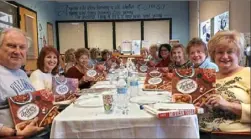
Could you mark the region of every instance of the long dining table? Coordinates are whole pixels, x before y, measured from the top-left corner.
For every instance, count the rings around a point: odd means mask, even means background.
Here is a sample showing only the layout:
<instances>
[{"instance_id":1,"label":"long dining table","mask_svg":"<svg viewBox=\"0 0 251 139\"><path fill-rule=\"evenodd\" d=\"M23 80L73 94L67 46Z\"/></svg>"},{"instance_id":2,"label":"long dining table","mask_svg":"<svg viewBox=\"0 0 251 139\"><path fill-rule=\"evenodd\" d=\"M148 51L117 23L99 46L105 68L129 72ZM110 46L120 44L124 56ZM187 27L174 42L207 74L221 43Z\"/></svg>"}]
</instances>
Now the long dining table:
<instances>
[{"instance_id":1,"label":"long dining table","mask_svg":"<svg viewBox=\"0 0 251 139\"><path fill-rule=\"evenodd\" d=\"M144 110L141 109L139 104L131 102L129 102L128 109L129 110L127 114L122 114L114 112L109 114L106 114L102 105L103 101L101 96L101 99L97 99L97 97L93 97L93 101L97 101L97 107L80 107L74 103L71 104L60 113L55 118L52 124L50 138L200 138L199 134L199 130L198 121L197 115L190 115L170 118L166 118L160 119ZM157 92L152 92L142 91L142 83L140 86L140 91L141 95L153 97L160 94L160 97L170 97L170 92L164 92L163 93ZM78 101L86 97L86 95L78 97ZM102 83L97 82L94 86L102 86ZM103 84L103 86L109 87L109 85ZM91 101L92 97L88 100Z\"/></svg>"}]
</instances>

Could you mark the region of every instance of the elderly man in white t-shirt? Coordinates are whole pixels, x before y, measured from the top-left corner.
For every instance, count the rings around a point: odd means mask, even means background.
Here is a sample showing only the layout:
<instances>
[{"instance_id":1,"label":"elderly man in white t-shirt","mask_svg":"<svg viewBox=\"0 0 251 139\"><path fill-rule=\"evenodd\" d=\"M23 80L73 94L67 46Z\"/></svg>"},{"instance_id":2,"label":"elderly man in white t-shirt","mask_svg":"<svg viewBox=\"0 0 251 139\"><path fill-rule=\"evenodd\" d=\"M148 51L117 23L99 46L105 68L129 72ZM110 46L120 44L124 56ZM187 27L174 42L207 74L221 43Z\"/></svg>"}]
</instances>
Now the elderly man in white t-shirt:
<instances>
[{"instance_id":1,"label":"elderly man in white t-shirt","mask_svg":"<svg viewBox=\"0 0 251 139\"><path fill-rule=\"evenodd\" d=\"M7 98L13 96L35 91L29 80L29 79L24 71L19 68L25 63L28 47L28 41L27 37L24 32L16 28L11 28L9 29L5 29L1 32L0 37L0 137L3 136L3 137L19 135L20 136L29 137L43 130L43 128L36 125L37 119L36 117L32 122L25 122L19 126L14 127L9 109L8 107Z\"/></svg>"}]
</instances>

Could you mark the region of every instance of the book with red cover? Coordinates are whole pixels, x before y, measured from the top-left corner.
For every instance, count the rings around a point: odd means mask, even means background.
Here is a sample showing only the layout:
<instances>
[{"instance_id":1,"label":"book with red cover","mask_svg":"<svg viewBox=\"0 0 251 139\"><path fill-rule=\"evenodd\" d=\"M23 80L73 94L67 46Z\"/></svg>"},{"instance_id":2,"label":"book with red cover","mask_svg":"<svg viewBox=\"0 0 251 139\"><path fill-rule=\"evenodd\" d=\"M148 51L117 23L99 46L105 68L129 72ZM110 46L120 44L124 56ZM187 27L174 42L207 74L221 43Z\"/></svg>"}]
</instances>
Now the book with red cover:
<instances>
[{"instance_id":1,"label":"book with red cover","mask_svg":"<svg viewBox=\"0 0 251 139\"><path fill-rule=\"evenodd\" d=\"M57 109L59 108L57 106L53 106L53 103L54 97L52 92L45 90L39 90L41 91L36 91L34 92L21 95L15 96L8 98L8 101L13 121L15 125L23 121L26 121L34 119L36 117L38 117L38 126L43 127L47 126L47 125L51 124L55 116L59 113Z\"/></svg>"},{"instance_id":2,"label":"book with red cover","mask_svg":"<svg viewBox=\"0 0 251 139\"><path fill-rule=\"evenodd\" d=\"M54 94L55 100L55 102L65 101L66 100L70 100L74 98L76 93L77 93L78 87L78 79L72 78L67 78L63 76L59 76L61 77L53 77L52 80L52 90Z\"/></svg>"},{"instance_id":3,"label":"book with red cover","mask_svg":"<svg viewBox=\"0 0 251 139\"><path fill-rule=\"evenodd\" d=\"M148 68L147 74L145 80L143 89L146 90L151 91L171 91L172 78L171 77L169 71L167 67L158 67L154 68Z\"/></svg>"},{"instance_id":4,"label":"book with red cover","mask_svg":"<svg viewBox=\"0 0 251 139\"><path fill-rule=\"evenodd\" d=\"M174 69L173 71L172 86L172 98L173 102L180 102L191 103L196 104L197 102L201 103L205 101L208 95L215 93L216 72L214 69L194 68L190 68L188 69Z\"/></svg>"},{"instance_id":5,"label":"book with red cover","mask_svg":"<svg viewBox=\"0 0 251 139\"><path fill-rule=\"evenodd\" d=\"M158 118L167 118L183 116L188 115L192 115L204 113L204 109L202 108L198 108L196 107L192 104L177 104L173 103L169 104L158 104L158 103L152 106L148 105L144 105L144 110L145 110L150 113L155 115Z\"/></svg>"}]
</instances>

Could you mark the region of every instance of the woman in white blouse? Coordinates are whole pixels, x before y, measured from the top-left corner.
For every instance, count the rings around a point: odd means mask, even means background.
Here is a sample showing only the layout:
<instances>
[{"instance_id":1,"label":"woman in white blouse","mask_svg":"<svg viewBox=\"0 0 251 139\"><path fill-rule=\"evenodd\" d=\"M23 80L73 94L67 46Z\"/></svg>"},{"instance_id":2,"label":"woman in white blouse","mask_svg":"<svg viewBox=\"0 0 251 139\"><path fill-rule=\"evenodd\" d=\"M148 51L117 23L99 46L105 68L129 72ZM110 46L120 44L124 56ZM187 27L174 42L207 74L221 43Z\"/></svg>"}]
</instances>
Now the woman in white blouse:
<instances>
[{"instance_id":1,"label":"woman in white blouse","mask_svg":"<svg viewBox=\"0 0 251 139\"><path fill-rule=\"evenodd\" d=\"M43 47L40 53L37 61L37 65L38 69L31 73L30 79L33 86L34 86L36 90L47 89L51 90L52 88L52 77L58 73L59 59L59 54L57 50L53 47Z\"/></svg>"}]
</instances>

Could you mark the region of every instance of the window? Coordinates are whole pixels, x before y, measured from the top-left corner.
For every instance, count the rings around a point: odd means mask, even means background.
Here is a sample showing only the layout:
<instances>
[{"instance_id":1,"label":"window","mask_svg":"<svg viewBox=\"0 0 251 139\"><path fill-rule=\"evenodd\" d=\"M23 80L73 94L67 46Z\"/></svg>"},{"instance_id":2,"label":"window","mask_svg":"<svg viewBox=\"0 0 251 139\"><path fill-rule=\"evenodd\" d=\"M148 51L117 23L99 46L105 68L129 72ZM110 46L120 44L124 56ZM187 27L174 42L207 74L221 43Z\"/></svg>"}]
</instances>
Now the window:
<instances>
[{"instance_id":1,"label":"window","mask_svg":"<svg viewBox=\"0 0 251 139\"><path fill-rule=\"evenodd\" d=\"M78 49L79 48L85 48L85 40L84 27L84 23L59 23L58 27L59 29L59 35L60 53L63 54L64 54L66 50L68 50L70 48Z\"/></svg>"},{"instance_id":2,"label":"window","mask_svg":"<svg viewBox=\"0 0 251 139\"><path fill-rule=\"evenodd\" d=\"M144 21L144 40L148 41L150 43L148 44L164 43L168 43L170 38L170 27L169 20L163 20L161 21Z\"/></svg>"},{"instance_id":3,"label":"window","mask_svg":"<svg viewBox=\"0 0 251 139\"><path fill-rule=\"evenodd\" d=\"M141 40L141 22L139 21L132 21L128 22L116 22L116 48L121 45L122 42L125 41L137 40Z\"/></svg>"},{"instance_id":4,"label":"window","mask_svg":"<svg viewBox=\"0 0 251 139\"><path fill-rule=\"evenodd\" d=\"M102 50L104 49L113 50L113 39L112 26L112 22L87 22L87 26L88 42L88 46L89 48L93 48L96 47L101 49Z\"/></svg>"}]
</instances>

